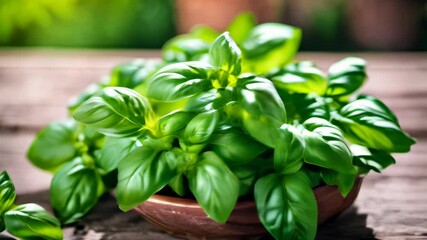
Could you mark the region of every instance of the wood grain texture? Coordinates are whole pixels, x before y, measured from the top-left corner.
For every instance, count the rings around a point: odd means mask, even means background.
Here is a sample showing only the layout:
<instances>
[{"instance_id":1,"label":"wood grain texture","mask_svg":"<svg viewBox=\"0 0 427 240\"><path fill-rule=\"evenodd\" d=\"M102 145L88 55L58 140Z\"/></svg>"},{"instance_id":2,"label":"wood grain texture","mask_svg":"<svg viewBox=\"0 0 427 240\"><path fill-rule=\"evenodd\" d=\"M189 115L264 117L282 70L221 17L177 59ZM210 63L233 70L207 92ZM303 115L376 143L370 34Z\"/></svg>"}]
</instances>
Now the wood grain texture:
<instances>
[{"instance_id":1,"label":"wood grain texture","mask_svg":"<svg viewBox=\"0 0 427 240\"><path fill-rule=\"evenodd\" d=\"M317 239L427 239L427 120L427 53L362 53L356 55L367 58L369 78L362 91L379 97L397 114L403 128L418 139L411 153L395 155L398 164L387 169L381 174L371 174L365 178L359 196L354 205L343 214L321 226L318 231ZM158 51L72 51L42 50L9 50L0 52L0 171L7 170L15 182L20 202L37 202L49 209L48 191L51 175L36 168L27 161L25 156L27 148L37 131L50 122L62 119L67 116L66 105L70 97L77 94L86 86L99 80L102 75L108 74L111 67L119 63L140 57L159 57ZM89 216L77 224L65 227L64 232L67 239L162 239L169 240L174 239L142 219L134 212L123 213L119 211L112 197L106 195ZM298 59L315 61L325 71L330 64L350 54L308 53L298 54Z\"/></svg>"}]
</instances>

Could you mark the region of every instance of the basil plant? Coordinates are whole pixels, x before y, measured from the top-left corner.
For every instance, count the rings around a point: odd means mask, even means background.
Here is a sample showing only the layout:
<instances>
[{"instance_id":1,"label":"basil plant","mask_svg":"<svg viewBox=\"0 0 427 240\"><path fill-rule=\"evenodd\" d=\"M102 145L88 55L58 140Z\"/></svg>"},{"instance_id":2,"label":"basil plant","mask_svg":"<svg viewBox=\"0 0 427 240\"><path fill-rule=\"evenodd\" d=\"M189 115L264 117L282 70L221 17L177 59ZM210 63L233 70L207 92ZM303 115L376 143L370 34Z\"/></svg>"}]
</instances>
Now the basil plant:
<instances>
[{"instance_id":1,"label":"basil plant","mask_svg":"<svg viewBox=\"0 0 427 240\"><path fill-rule=\"evenodd\" d=\"M207 27L198 27L188 34L179 36L171 40L163 47L163 61L142 60L117 67L107 79L90 87L69 108L74 119L66 122L54 123L38 134L29 151L28 157L37 166L55 173L51 188L51 201L56 214L63 223L70 223L78 220L94 206L98 198L109 189L115 188L118 205L125 212L142 203L165 187L171 189L179 196L194 197L209 217L218 222L225 224L239 198L249 197L255 200L261 223L275 239L314 239L317 231L317 207L312 188L321 185L336 185L344 197L349 194L358 175L365 175L371 170L379 172L396 161L390 154L394 152L408 152L415 141L402 131L396 117L387 106L375 97L357 93L367 78L365 60L353 56L334 63L325 74L313 62L293 60L301 39L301 29L277 23L256 25L252 15L240 15L222 35Z\"/></svg>"}]
</instances>

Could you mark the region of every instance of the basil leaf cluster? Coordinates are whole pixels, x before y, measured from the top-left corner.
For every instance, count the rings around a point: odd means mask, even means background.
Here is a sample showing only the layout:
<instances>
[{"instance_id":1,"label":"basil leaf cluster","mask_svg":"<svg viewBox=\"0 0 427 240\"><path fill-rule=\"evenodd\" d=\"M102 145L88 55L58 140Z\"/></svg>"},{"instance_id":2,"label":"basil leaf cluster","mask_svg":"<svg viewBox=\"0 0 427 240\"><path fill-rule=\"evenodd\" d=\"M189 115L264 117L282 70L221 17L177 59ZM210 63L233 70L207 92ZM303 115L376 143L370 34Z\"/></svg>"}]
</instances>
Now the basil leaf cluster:
<instances>
[{"instance_id":1,"label":"basil leaf cluster","mask_svg":"<svg viewBox=\"0 0 427 240\"><path fill-rule=\"evenodd\" d=\"M31 203L19 205L15 205L16 194L14 185L7 172L2 172L0 175L0 232L5 230L14 236L23 239L40 239L59 240L63 239L63 234L61 228L60 222L43 208L37 204Z\"/></svg>"},{"instance_id":2,"label":"basil leaf cluster","mask_svg":"<svg viewBox=\"0 0 427 240\"><path fill-rule=\"evenodd\" d=\"M294 61L301 39L301 30L284 24L268 23L256 25L252 15L244 14L233 20L226 32L221 34L206 26L196 28L189 33L172 39L164 46L162 61L138 60L115 67L110 75L83 92L69 107L73 120L52 124L38 134L27 155L37 167L55 173L51 187L51 201L56 214L64 224L79 220L92 208L103 193L115 188L118 205L125 212L142 203L164 188L172 189L177 195L195 198L208 216L217 222L226 223L239 197L254 197L261 222L275 239L314 239L317 227L317 207L312 188L323 184L336 185L344 198L352 190L356 177L367 174L370 170L379 172L395 162L391 154L395 152L408 152L415 141L402 130L396 117L388 107L378 99L358 92L367 79L366 61L356 57L349 57L332 64L326 74L311 61Z\"/></svg>"},{"instance_id":3,"label":"basil leaf cluster","mask_svg":"<svg viewBox=\"0 0 427 240\"><path fill-rule=\"evenodd\" d=\"M48 171L54 174L50 188L50 201L55 214L64 225L78 221L92 209L103 194L116 187L117 183L117 170L120 160L126 156L131 150L137 147L137 142L133 137L145 131L146 119L140 116L153 117L150 108L144 107L150 105L145 98L140 98L139 94L132 94L129 88L134 88L141 92L145 91L148 79L162 66L163 62L156 60L136 59L127 63L120 64L112 69L110 75L104 77L97 83L91 85L78 96L72 99L68 107L70 115L74 114L77 119L88 106L93 112L90 118L85 118L85 124L96 122L95 127L89 127L72 119L67 119L52 123L38 133L28 149L27 156L31 163L43 170ZM124 101L128 104L126 108L120 108ZM113 86L118 88L100 91ZM95 104L98 108L92 108Z\"/></svg>"}]
</instances>

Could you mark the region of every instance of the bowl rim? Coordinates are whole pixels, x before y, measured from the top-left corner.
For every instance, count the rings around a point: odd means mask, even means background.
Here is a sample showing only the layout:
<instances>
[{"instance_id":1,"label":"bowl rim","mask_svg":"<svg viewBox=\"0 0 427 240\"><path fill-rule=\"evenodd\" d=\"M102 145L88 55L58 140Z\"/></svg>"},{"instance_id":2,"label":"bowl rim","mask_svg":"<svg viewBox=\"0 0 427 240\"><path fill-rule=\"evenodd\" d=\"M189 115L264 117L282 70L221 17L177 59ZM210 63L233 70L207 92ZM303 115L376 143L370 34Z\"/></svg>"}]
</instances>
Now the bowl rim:
<instances>
[{"instance_id":1,"label":"bowl rim","mask_svg":"<svg viewBox=\"0 0 427 240\"><path fill-rule=\"evenodd\" d=\"M147 200L145 201L155 204L167 205L172 206L178 207L195 208L202 208L196 199L192 198L188 198L175 196L171 196L162 194L158 194L156 193ZM330 193L338 190L338 187L334 185L328 185L320 185L313 188L313 192L317 200L317 196L326 193ZM246 200L237 200L236 204L234 209L238 209L243 208L241 209L252 207L256 205L254 199L249 200L245 199ZM361 182L363 180L363 176L356 176L355 182L352 191L356 188L360 188ZM345 198L347 197L342 197Z\"/></svg>"}]
</instances>

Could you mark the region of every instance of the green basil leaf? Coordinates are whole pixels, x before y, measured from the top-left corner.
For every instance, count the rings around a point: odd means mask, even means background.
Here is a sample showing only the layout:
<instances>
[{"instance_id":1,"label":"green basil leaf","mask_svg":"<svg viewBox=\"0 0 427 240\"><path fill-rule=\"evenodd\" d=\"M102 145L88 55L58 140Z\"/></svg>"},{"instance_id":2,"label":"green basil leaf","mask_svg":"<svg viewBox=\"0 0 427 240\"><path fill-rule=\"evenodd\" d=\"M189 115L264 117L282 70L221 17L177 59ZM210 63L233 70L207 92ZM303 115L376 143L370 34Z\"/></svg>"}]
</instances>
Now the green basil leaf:
<instances>
[{"instance_id":1,"label":"green basil leaf","mask_svg":"<svg viewBox=\"0 0 427 240\"><path fill-rule=\"evenodd\" d=\"M353 188L355 182L356 176L356 174L343 174L332 170L326 169L322 169L321 173L321 177L324 182L329 185L334 185L338 186L338 188L342 196L345 197L350 193Z\"/></svg>"},{"instance_id":2,"label":"green basil leaf","mask_svg":"<svg viewBox=\"0 0 427 240\"><path fill-rule=\"evenodd\" d=\"M172 39L165 44L162 50L162 55L163 59L167 62L182 62L202 60L208 57L209 49L211 45L211 42L191 36L187 35L178 36Z\"/></svg>"},{"instance_id":3,"label":"green basil leaf","mask_svg":"<svg viewBox=\"0 0 427 240\"><path fill-rule=\"evenodd\" d=\"M221 34L211 27L204 25L196 25L196 26L192 28L189 34L190 35L195 38L204 40L205 41L211 43Z\"/></svg>"},{"instance_id":4,"label":"green basil leaf","mask_svg":"<svg viewBox=\"0 0 427 240\"><path fill-rule=\"evenodd\" d=\"M352 159L350 151L345 142L345 140L340 131L337 127L325 120L320 118L311 118L303 123L305 129L301 131L305 144L304 159L307 163L323 167L329 169L335 170L341 173L352 174L355 172L354 166L352 164Z\"/></svg>"},{"instance_id":5,"label":"green basil leaf","mask_svg":"<svg viewBox=\"0 0 427 240\"><path fill-rule=\"evenodd\" d=\"M303 108L300 114L301 114L301 119L305 121L306 120L312 117L316 117L324 119L329 121L331 118L331 109L328 101L329 100L322 97L315 95L308 95L305 99L305 104L306 104Z\"/></svg>"},{"instance_id":6,"label":"green basil leaf","mask_svg":"<svg viewBox=\"0 0 427 240\"><path fill-rule=\"evenodd\" d=\"M317 167L313 168L313 166L309 165L304 165L301 169L302 172L308 176L311 182L311 187L313 188L319 186L322 182L321 175L320 177L320 172Z\"/></svg>"},{"instance_id":7,"label":"green basil leaf","mask_svg":"<svg viewBox=\"0 0 427 240\"><path fill-rule=\"evenodd\" d=\"M254 138L260 142L270 147L274 147L277 143L277 136L279 127L286 122L286 113L284 105L273 84L269 80L259 77L251 76L247 76L239 79L237 87L237 91L239 95L238 100L242 112L242 123L245 130ZM260 126L264 126L261 129Z\"/></svg>"},{"instance_id":8,"label":"green basil leaf","mask_svg":"<svg viewBox=\"0 0 427 240\"><path fill-rule=\"evenodd\" d=\"M185 62L181 63L177 63L168 65L159 70L153 77L148 85L147 96L156 100L165 101L174 101L194 95L194 94L206 91L212 88L211 78L215 78L216 72L216 68L207 63L201 62Z\"/></svg>"},{"instance_id":9,"label":"green basil leaf","mask_svg":"<svg viewBox=\"0 0 427 240\"><path fill-rule=\"evenodd\" d=\"M190 121L194 116L195 115L187 112L180 111L176 111L163 116L159 119L159 132L163 135L167 135L174 134L181 130L185 128Z\"/></svg>"},{"instance_id":10,"label":"green basil leaf","mask_svg":"<svg viewBox=\"0 0 427 240\"><path fill-rule=\"evenodd\" d=\"M230 36L234 39L237 44L242 44L243 42L247 37L252 29L256 26L256 22L253 14L248 12L247 13L243 13L239 15L235 18L233 20L230 24L227 29L228 32L230 32Z\"/></svg>"},{"instance_id":11,"label":"green basil leaf","mask_svg":"<svg viewBox=\"0 0 427 240\"><path fill-rule=\"evenodd\" d=\"M154 112L156 116L163 116L171 113L176 111L180 111L184 109L185 108L187 103L191 97L189 98L185 98L175 101L160 101L152 99L150 99L150 102L152 106L153 112ZM157 118L153 118L151 123L154 125L158 125L154 122L158 120ZM143 94L144 96L147 94Z\"/></svg>"},{"instance_id":12,"label":"green basil leaf","mask_svg":"<svg viewBox=\"0 0 427 240\"><path fill-rule=\"evenodd\" d=\"M366 63L364 59L353 57L349 57L335 63L329 68L329 72L328 76L329 84L327 92L327 95L332 96L341 96L348 95L358 90L362 86L366 79L367 75L365 71Z\"/></svg>"},{"instance_id":13,"label":"green basil leaf","mask_svg":"<svg viewBox=\"0 0 427 240\"><path fill-rule=\"evenodd\" d=\"M106 136L100 133L94 128L86 126L80 125L79 124L80 129L79 130L80 135L79 136L79 140L83 140L77 144L78 147L83 148L83 149L80 150L80 152L84 152L84 148L97 149L101 148L103 146L105 142L105 141ZM80 138L82 138L82 134L80 133L83 133L83 139Z\"/></svg>"},{"instance_id":14,"label":"green basil leaf","mask_svg":"<svg viewBox=\"0 0 427 240\"><path fill-rule=\"evenodd\" d=\"M203 60L208 60L209 56L209 50L211 43L220 35L215 30L207 26L203 26L199 25L191 29L190 33L177 36L168 41L163 47L162 51L163 55L163 59L168 62L179 62Z\"/></svg>"},{"instance_id":15,"label":"green basil leaf","mask_svg":"<svg viewBox=\"0 0 427 240\"><path fill-rule=\"evenodd\" d=\"M177 194L182 197L186 194L186 186L183 174L179 174L173 178L169 183L169 185L173 191Z\"/></svg>"},{"instance_id":16,"label":"green basil leaf","mask_svg":"<svg viewBox=\"0 0 427 240\"><path fill-rule=\"evenodd\" d=\"M14 203L16 198L16 194L14 185L12 181L7 172L3 171L0 175L0 221L1 219L3 214L12 207Z\"/></svg>"},{"instance_id":17,"label":"green basil leaf","mask_svg":"<svg viewBox=\"0 0 427 240\"><path fill-rule=\"evenodd\" d=\"M76 222L93 208L104 191L104 186L100 175L95 170L84 165L83 161L80 157L65 165L57 172L52 180L50 188L50 200L56 216L65 224Z\"/></svg>"},{"instance_id":18,"label":"green basil leaf","mask_svg":"<svg viewBox=\"0 0 427 240\"><path fill-rule=\"evenodd\" d=\"M119 87L108 87L99 92L97 95L91 98L79 107L74 114L73 118L82 123L95 128L100 132L108 136L115 137L130 137L140 135L146 121L146 118L150 118L152 114L151 106L147 99L131 89Z\"/></svg>"},{"instance_id":19,"label":"green basil leaf","mask_svg":"<svg viewBox=\"0 0 427 240\"><path fill-rule=\"evenodd\" d=\"M63 164L72 159L76 156L78 150L76 146L77 138L77 125L75 121L69 120L52 123L37 134L30 147L27 153L27 156L32 163L39 168L54 172Z\"/></svg>"},{"instance_id":20,"label":"green basil leaf","mask_svg":"<svg viewBox=\"0 0 427 240\"><path fill-rule=\"evenodd\" d=\"M323 95L325 93L328 86L328 82L321 70L316 67L314 63L306 61L302 61L304 62L291 63L282 68L277 69L268 74L266 77L273 81L274 84L277 88L286 90L290 92L303 93L315 93L319 95Z\"/></svg>"},{"instance_id":21,"label":"green basil leaf","mask_svg":"<svg viewBox=\"0 0 427 240\"><path fill-rule=\"evenodd\" d=\"M143 83L147 80L159 69L162 64L159 60L136 59L130 62L124 63L117 66L112 69L111 78L108 84L109 86L113 86L130 88L134 88L139 85Z\"/></svg>"},{"instance_id":22,"label":"green basil leaf","mask_svg":"<svg viewBox=\"0 0 427 240\"><path fill-rule=\"evenodd\" d=\"M256 158L251 161L244 164L234 165L228 166L233 173L239 180L239 196L244 196L250 194L248 193L253 193L253 190L256 180L260 177L271 171L272 167L272 161L269 159Z\"/></svg>"},{"instance_id":23,"label":"green basil leaf","mask_svg":"<svg viewBox=\"0 0 427 240\"><path fill-rule=\"evenodd\" d=\"M170 159L158 154L158 152L150 148L142 146L135 149L131 152L119 163L118 172L117 199L120 209L127 211L150 198L154 194L160 190L172 180L176 175L176 163L170 161Z\"/></svg>"},{"instance_id":24,"label":"green basil leaf","mask_svg":"<svg viewBox=\"0 0 427 240\"><path fill-rule=\"evenodd\" d=\"M216 110L211 111L202 113L199 114L190 121L185 129L184 135L186 140L190 143L194 144L206 142L212 134L216 127L219 121L220 117L220 113Z\"/></svg>"},{"instance_id":25,"label":"green basil leaf","mask_svg":"<svg viewBox=\"0 0 427 240\"><path fill-rule=\"evenodd\" d=\"M16 237L23 239L36 239L59 240L63 240L63 234L61 229L60 222L54 217L47 213L45 209L38 205L30 203L18 206L14 208L9 211L4 215L4 219L7 231Z\"/></svg>"},{"instance_id":26,"label":"green basil leaf","mask_svg":"<svg viewBox=\"0 0 427 240\"><path fill-rule=\"evenodd\" d=\"M314 239L316 234L317 226L317 205L316 200L310 185L310 181L306 175L300 172L294 174L285 176L278 174L270 174L259 179L255 185L255 200L260 220L267 230L277 239Z\"/></svg>"},{"instance_id":27,"label":"green basil leaf","mask_svg":"<svg viewBox=\"0 0 427 240\"><path fill-rule=\"evenodd\" d=\"M388 152L408 152L415 141L404 132L400 128L394 115L389 114L389 109L383 107L383 104L378 104L379 100L372 101L371 99L359 99L344 106L334 118L334 124L340 127L340 128L344 134L351 142L371 148Z\"/></svg>"},{"instance_id":28,"label":"green basil leaf","mask_svg":"<svg viewBox=\"0 0 427 240\"><path fill-rule=\"evenodd\" d=\"M300 134L296 128L291 125L283 124L280 128L280 133L277 146L274 150L274 166L276 171L284 174L288 174L297 172L302 166L304 162L302 156L303 158L304 147L304 143Z\"/></svg>"},{"instance_id":29,"label":"green basil leaf","mask_svg":"<svg viewBox=\"0 0 427 240\"><path fill-rule=\"evenodd\" d=\"M169 136L158 138L157 137L155 138L148 136L145 137L139 140L142 146L143 145L144 146L152 149L158 151L168 150L172 148L172 144L174 139L174 137Z\"/></svg>"},{"instance_id":30,"label":"green basil leaf","mask_svg":"<svg viewBox=\"0 0 427 240\"><path fill-rule=\"evenodd\" d=\"M95 151L95 157L96 155L95 162L97 167L101 169L104 173L108 173L116 169L120 161L134 148L135 144L135 140L128 138L115 138L107 137L105 143L101 149Z\"/></svg>"},{"instance_id":31,"label":"green basil leaf","mask_svg":"<svg viewBox=\"0 0 427 240\"><path fill-rule=\"evenodd\" d=\"M213 101L212 106L213 109L221 110L223 114L228 114L227 111L227 107L228 109L230 105L235 105L236 103L234 87L226 87L228 88L223 88L217 89L217 96L215 100ZM231 116L226 116L231 118Z\"/></svg>"},{"instance_id":32,"label":"green basil leaf","mask_svg":"<svg viewBox=\"0 0 427 240\"><path fill-rule=\"evenodd\" d=\"M4 221L3 216L0 216L0 233L4 231L5 229L5 225Z\"/></svg>"},{"instance_id":33,"label":"green basil leaf","mask_svg":"<svg viewBox=\"0 0 427 240\"><path fill-rule=\"evenodd\" d=\"M179 145L182 150L189 153L194 153L198 154L199 153L206 147L207 143L207 142L202 143L198 144L188 143L187 139L179 138Z\"/></svg>"},{"instance_id":34,"label":"green basil leaf","mask_svg":"<svg viewBox=\"0 0 427 240\"><path fill-rule=\"evenodd\" d=\"M206 111L211 110L212 110L212 106L214 101L218 96L217 90L216 89L212 89L212 90L194 95L194 96L190 97L184 109L185 111L192 112L197 112L197 113Z\"/></svg>"},{"instance_id":35,"label":"green basil leaf","mask_svg":"<svg viewBox=\"0 0 427 240\"><path fill-rule=\"evenodd\" d=\"M235 165L230 167L230 169L233 173L239 180L239 197L244 196L252 192L250 191L253 190L253 187L257 178L257 170L252 169L248 167L242 167L242 165Z\"/></svg>"},{"instance_id":36,"label":"green basil leaf","mask_svg":"<svg viewBox=\"0 0 427 240\"><path fill-rule=\"evenodd\" d=\"M189 186L196 199L209 217L218 222L225 223L234 208L235 204L236 204L239 192L239 180L230 170L224 162L213 152L204 152L201 157L201 160L197 164L187 175L189 182Z\"/></svg>"},{"instance_id":37,"label":"green basil leaf","mask_svg":"<svg viewBox=\"0 0 427 240\"><path fill-rule=\"evenodd\" d=\"M298 50L302 34L299 28L277 23L264 23L253 28L241 45L241 49L245 60L244 63L250 72L259 73L265 73L274 68L282 66L291 61Z\"/></svg>"},{"instance_id":38,"label":"green basil leaf","mask_svg":"<svg viewBox=\"0 0 427 240\"><path fill-rule=\"evenodd\" d=\"M364 99L370 101L375 105L377 106L377 110L380 109L382 109L378 112L385 112L380 114L382 116L389 119L391 121L392 121L400 127L398 120L396 116L391 110L391 109L386 106L382 101L377 98L373 96L363 94L359 94L357 99Z\"/></svg>"},{"instance_id":39,"label":"green basil leaf","mask_svg":"<svg viewBox=\"0 0 427 240\"><path fill-rule=\"evenodd\" d=\"M244 132L237 128L228 128L214 134L209 141L210 146L214 152L215 152L229 165L238 165L248 163L267 150L266 146L254 140Z\"/></svg>"},{"instance_id":40,"label":"green basil leaf","mask_svg":"<svg viewBox=\"0 0 427 240\"><path fill-rule=\"evenodd\" d=\"M234 41L230 36L229 32L225 32L218 37L213 43L209 51L210 57L213 65L218 67L234 75L240 74L241 70L241 64L242 60L241 55L241 51Z\"/></svg>"},{"instance_id":41,"label":"green basil leaf","mask_svg":"<svg viewBox=\"0 0 427 240\"><path fill-rule=\"evenodd\" d=\"M291 123L295 120L302 122L312 117L317 117L322 118L329 121L331 118L331 111L329 99L319 96L316 94L302 94L292 93L292 94L287 91L281 89L277 89L279 94L285 104L286 109L288 118L288 122Z\"/></svg>"},{"instance_id":42,"label":"green basil leaf","mask_svg":"<svg viewBox=\"0 0 427 240\"><path fill-rule=\"evenodd\" d=\"M74 113L77 108L86 101L93 96L99 91L103 88L105 87L103 83L93 83L84 89L79 95L72 98L71 99L67 106L71 114Z\"/></svg>"},{"instance_id":43,"label":"green basil leaf","mask_svg":"<svg viewBox=\"0 0 427 240\"><path fill-rule=\"evenodd\" d=\"M389 154L385 152L373 149L370 149L363 146L357 145L352 145L350 148L352 152L353 156L353 161L355 165L361 167L369 169L367 170L372 170L379 173L389 166L396 163L395 159Z\"/></svg>"}]
</instances>

